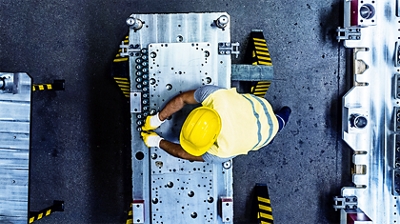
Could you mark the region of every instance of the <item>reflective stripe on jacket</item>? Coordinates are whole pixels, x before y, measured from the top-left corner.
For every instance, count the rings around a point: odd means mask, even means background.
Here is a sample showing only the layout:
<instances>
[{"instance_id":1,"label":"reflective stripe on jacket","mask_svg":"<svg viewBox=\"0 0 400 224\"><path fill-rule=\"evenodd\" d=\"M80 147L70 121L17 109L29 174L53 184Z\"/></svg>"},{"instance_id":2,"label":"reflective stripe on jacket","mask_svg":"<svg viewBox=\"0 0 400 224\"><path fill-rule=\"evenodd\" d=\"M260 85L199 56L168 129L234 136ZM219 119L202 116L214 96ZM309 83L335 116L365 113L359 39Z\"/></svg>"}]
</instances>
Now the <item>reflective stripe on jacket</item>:
<instances>
[{"instance_id":1,"label":"reflective stripe on jacket","mask_svg":"<svg viewBox=\"0 0 400 224\"><path fill-rule=\"evenodd\" d=\"M220 115L222 122L222 129L215 143L208 152L213 155L224 158L242 154L246 154L251 150L256 150L268 144L273 139L277 132L279 127L277 119L269 102L263 98L258 97L250 94L241 94L237 93L235 88L227 90L223 89L215 91L206 98L202 103L202 105L215 109Z\"/></svg>"}]
</instances>

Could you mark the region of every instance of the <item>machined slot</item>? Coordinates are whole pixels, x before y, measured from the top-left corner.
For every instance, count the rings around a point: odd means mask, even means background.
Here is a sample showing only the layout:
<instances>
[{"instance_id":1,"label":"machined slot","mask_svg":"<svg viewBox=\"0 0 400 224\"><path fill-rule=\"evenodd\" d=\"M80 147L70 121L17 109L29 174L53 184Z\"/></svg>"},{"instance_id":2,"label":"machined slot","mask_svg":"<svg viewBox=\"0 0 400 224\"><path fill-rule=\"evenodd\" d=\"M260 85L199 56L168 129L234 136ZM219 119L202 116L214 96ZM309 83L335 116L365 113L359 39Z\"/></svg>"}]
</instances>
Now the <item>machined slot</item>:
<instances>
[{"instance_id":1,"label":"machined slot","mask_svg":"<svg viewBox=\"0 0 400 224\"><path fill-rule=\"evenodd\" d=\"M400 132L400 107L395 107L394 112L394 128L395 132Z\"/></svg>"},{"instance_id":2,"label":"machined slot","mask_svg":"<svg viewBox=\"0 0 400 224\"><path fill-rule=\"evenodd\" d=\"M395 62L395 66L398 67L400 66L400 43L398 40L395 44L395 59L394 57Z\"/></svg>"},{"instance_id":3,"label":"machined slot","mask_svg":"<svg viewBox=\"0 0 400 224\"><path fill-rule=\"evenodd\" d=\"M400 168L400 136L399 134L395 134L395 166L396 168Z\"/></svg>"},{"instance_id":4,"label":"machined slot","mask_svg":"<svg viewBox=\"0 0 400 224\"><path fill-rule=\"evenodd\" d=\"M400 99L400 74L396 74L395 77L395 98Z\"/></svg>"},{"instance_id":5,"label":"machined slot","mask_svg":"<svg viewBox=\"0 0 400 224\"><path fill-rule=\"evenodd\" d=\"M393 184L394 184L393 188L394 186L394 192L398 194L400 194L400 172L399 170L395 170L394 173Z\"/></svg>"},{"instance_id":6,"label":"machined slot","mask_svg":"<svg viewBox=\"0 0 400 224\"><path fill-rule=\"evenodd\" d=\"M395 136L394 141L395 139L394 148L394 162L393 169L394 167L393 174L393 193L396 194L400 194L400 136L399 134L395 134ZM399 111L399 108L398 109Z\"/></svg>"},{"instance_id":7,"label":"machined slot","mask_svg":"<svg viewBox=\"0 0 400 224\"><path fill-rule=\"evenodd\" d=\"M353 174L361 175L365 175L366 173L366 167L367 169L366 165L354 165L353 170Z\"/></svg>"}]
</instances>

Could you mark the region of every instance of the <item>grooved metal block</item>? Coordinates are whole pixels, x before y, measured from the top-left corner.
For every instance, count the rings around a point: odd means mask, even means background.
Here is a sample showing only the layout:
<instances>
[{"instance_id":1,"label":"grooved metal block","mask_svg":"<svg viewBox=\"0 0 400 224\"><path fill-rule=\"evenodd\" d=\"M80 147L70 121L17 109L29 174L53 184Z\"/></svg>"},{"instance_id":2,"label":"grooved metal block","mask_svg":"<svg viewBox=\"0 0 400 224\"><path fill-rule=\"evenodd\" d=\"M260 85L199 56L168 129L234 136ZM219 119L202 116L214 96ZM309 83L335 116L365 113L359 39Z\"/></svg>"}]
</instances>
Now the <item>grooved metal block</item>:
<instances>
[{"instance_id":1,"label":"grooved metal block","mask_svg":"<svg viewBox=\"0 0 400 224\"><path fill-rule=\"evenodd\" d=\"M0 73L0 78L14 84L9 85L4 88L0 89L0 223L27 223L28 219L28 210L29 164L30 128L31 106L31 78L25 73Z\"/></svg>"},{"instance_id":2,"label":"grooved metal block","mask_svg":"<svg viewBox=\"0 0 400 224\"><path fill-rule=\"evenodd\" d=\"M222 223L222 218L218 208L221 204L220 197L233 197L232 180L232 166L188 161L173 157L160 148L147 149L140 137L141 126L146 116L162 109L167 102L175 96L182 92L198 88L204 85L217 85L226 88L230 88L231 60L231 54L218 54L218 43L230 41L229 14L222 12L218 13L149 14L134 14L126 21L130 26L129 45L120 45L123 50L122 55L129 55L130 68L131 93L140 94L135 97L131 105L132 137L132 166L133 174L132 181L133 187L132 192L134 201L143 200L143 207L139 207L140 211L137 215L133 214L133 223L168 223L172 220L176 223ZM165 122L156 132L171 142L178 142L181 127L187 115L195 106L186 106ZM220 23L214 22L220 18Z\"/></svg>"}]
</instances>

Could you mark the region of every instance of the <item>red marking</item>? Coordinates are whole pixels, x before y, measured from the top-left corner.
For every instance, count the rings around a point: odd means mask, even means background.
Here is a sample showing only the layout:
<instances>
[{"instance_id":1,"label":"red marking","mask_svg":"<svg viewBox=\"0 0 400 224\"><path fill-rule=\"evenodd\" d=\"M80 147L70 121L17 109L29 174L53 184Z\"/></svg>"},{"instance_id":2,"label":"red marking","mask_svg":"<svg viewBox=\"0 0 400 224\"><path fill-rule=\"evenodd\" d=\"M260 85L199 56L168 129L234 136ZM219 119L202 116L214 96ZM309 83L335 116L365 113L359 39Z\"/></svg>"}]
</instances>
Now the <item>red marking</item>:
<instances>
[{"instance_id":1,"label":"red marking","mask_svg":"<svg viewBox=\"0 0 400 224\"><path fill-rule=\"evenodd\" d=\"M347 213L347 224L351 224L360 223L360 221L365 221L365 223L372 223L372 221L365 213L361 212L357 212L353 213Z\"/></svg>"},{"instance_id":2,"label":"red marking","mask_svg":"<svg viewBox=\"0 0 400 224\"><path fill-rule=\"evenodd\" d=\"M358 0L352 0L351 3L350 7L351 15L350 14L351 20L350 25L353 26L357 26L359 21L358 20Z\"/></svg>"}]
</instances>

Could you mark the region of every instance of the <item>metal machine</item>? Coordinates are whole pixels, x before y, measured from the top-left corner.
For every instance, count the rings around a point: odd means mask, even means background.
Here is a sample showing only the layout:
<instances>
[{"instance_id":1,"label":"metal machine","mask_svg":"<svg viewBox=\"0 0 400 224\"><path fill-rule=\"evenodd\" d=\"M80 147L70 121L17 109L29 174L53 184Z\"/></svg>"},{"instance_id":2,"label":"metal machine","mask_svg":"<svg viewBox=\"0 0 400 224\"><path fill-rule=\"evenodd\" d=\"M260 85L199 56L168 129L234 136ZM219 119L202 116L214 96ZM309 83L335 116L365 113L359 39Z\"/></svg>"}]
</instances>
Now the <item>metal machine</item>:
<instances>
[{"instance_id":1,"label":"metal machine","mask_svg":"<svg viewBox=\"0 0 400 224\"><path fill-rule=\"evenodd\" d=\"M29 178L30 156L31 112L31 95L32 91L52 90L64 90L64 80L55 80L53 84L36 85L32 84L31 77L26 73L16 73L0 72L0 223L31 223L51 214L56 211L64 211L64 201L54 201L53 205L39 212L29 212Z\"/></svg>"},{"instance_id":2,"label":"metal machine","mask_svg":"<svg viewBox=\"0 0 400 224\"><path fill-rule=\"evenodd\" d=\"M0 73L0 183L0 222L19 223L27 222L28 218L29 164L30 130L31 108L31 92L32 88L31 79L26 73Z\"/></svg>"},{"instance_id":3,"label":"metal machine","mask_svg":"<svg viewBox=\"0 0 400 224\"><path fill-rule=\"evenodd\" d=\"M343 41L346 48L352 49L354 58L349 62L353 64L352 74L354 79L353 86L343 98L343 140L353 149L353 186L343 188L340 196L334 199L335 203L334 208L341 211L341 223L400 223L399 213L400 173L400 57L400 5L398 0L344 0L344 27L338 29L338 40Z\"/></svg>"},{"instance_id":4,"label":"metal machine","mask_svg":"<svg viewBox=\"0 0 400 224\"><path fill-rule=\"evenodd\" d=\"M126 21L129 28L129 34L121 44L114 63L119 63L117 72L113 76L125 97L130 98L131 127L132 175L132 193L133 199L131 215L127 223L170 223L172 219L176 223L233 223L233 195L232 160L221 164L213 164L188 161L176 158L157 148L147 148L139 135L146 116L155 114L173 97L185 91L196 89L204 85L216 85L227 88L231 88L231 81L245 82L250 80L250 88L242 87L263 96L271 83L264 80L272 80L273 70L267 46L261 31L256 31L251 41L253 49L252 53L256 58L252 65L231 65L231 56L239 54L239 43L231 43L230 32L230 16L225 12L207 13L149 14L132 14ZM173 142L178 142L181 127L187 115L194 107L187 106L175 114L156 130L163 137ZM273 218L266 213L265 218ZM123 75L127 70L129 75Z\"/></svg>"}]
</instances>

